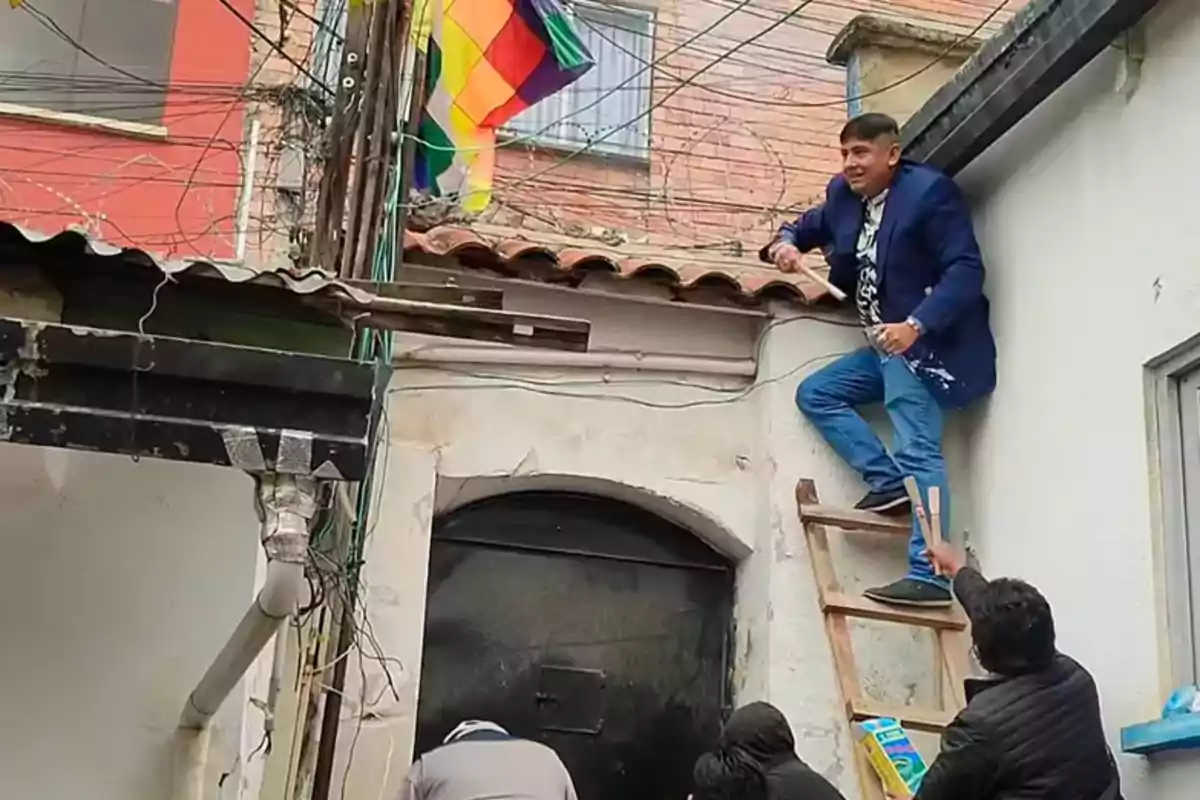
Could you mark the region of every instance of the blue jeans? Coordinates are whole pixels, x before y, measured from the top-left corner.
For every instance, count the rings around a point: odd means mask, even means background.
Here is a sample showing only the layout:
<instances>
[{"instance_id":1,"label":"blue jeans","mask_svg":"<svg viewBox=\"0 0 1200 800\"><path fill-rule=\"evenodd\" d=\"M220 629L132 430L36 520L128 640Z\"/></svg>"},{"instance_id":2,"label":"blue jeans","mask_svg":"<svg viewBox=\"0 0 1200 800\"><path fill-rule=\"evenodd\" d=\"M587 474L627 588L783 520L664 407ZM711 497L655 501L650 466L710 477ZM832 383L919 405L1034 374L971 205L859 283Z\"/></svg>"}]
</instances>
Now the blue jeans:
<instances>
[{"instance_id":1,"label":"blue jeans","mask_svg":"<svg viewBox=\"0 0 1200 800\"><path fill-rule=\"evenodd\" d=\"M942 534L945 538L949 511L949 497L942 446L943 412L928 390L902 358L887 356L866 347L842 357L801 381L796 394L796 404L843 460L859 472L872 491L887 491L902 487L905 476L914 476L928 508L928 490L932 485L940 488ZM945 586L945 579L935 575L925 553L924 536L914 513L908 550L909 578ZM893 449L890 454L873 430L856 412L855 407L883 402L894 429Z\"/></svg>"}]
</instances>

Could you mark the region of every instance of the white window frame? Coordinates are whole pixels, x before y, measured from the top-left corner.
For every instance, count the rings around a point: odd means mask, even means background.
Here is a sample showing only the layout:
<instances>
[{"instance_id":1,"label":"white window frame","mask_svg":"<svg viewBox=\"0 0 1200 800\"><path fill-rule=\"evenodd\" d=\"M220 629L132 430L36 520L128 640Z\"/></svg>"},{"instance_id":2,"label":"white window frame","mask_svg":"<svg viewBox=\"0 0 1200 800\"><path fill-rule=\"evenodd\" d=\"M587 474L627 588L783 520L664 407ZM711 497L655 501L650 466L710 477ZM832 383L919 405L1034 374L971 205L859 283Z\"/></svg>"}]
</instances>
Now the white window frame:
<instances>
[{"instance_id":1,"label":"white window frame","mask_svg":"<svg viewBox=\"0 0 1200 800\"><path fill-rule=\"evenodd\" d=\"M1171 686L1200 681L1200 333L1146 363L1146 391L1148 415L1148 437L1152 450L1151 456L1153 503L1157 507L1163 583L1159 593L1166 615L1164 622L1169 654Z\"/></svg>"},{"instance_id":2,"label":"white window frame","mask_svg":"<svg viewBox=\"0 0 1200 800\"><path fill-rule=\"evenodd\" d=\"M653 101L654 68L646 65L654 63L656 34L656 13L650 8L631 4L590 0L564 0L565 11L573 18L579 9L593 9L599 12L626 16L646 25L646 34L643 38L645 50L636 55L641 59L634 70L646 70L640 78L644 80L644 97L637 112L646 115L637 122L643 132L639 142L631 145L610 138L593 144L586 152L601 155L612 155L640 159L649 159L652 116L649 112ZM572 111L572 93L568 87L537 104L544 109L548 103L555 108L552 118L558 120L558 124L544 131L532 130L521 126L507 125L500 130L501 138L525 140L537 145L572 151L588 144L588 138L573 128L571 120L566 118ZM597 59L599 69L600 56L594 53Z\"/></svg>"}]
</instances>

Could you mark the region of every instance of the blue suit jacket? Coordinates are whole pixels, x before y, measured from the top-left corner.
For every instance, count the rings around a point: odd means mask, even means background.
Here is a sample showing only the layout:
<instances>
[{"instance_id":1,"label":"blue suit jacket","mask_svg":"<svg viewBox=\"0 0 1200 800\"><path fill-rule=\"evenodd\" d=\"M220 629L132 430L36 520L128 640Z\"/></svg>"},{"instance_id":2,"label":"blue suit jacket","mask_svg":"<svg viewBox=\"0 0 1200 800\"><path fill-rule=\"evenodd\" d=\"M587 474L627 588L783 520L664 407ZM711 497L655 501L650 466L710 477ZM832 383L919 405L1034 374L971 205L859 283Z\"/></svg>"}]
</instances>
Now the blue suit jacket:
<instances>
[{"instance_id":1,"label":"blue suit jacket","mask_svg":"<svg viewBox=\"0 0 1200 800\"><path fill-rule=\"evenodd\" d=\"M983 293L984 267L968 210L959 189L950 178L930 166L903 161L890 188L877 241L880 310L884 322L901 322L912 315L926 330L905 356L942 406L958 409L991 392L995 386L995 344L988 324L989 304ZM828 184L825 202L782 226L776 238L793 243L803 252L822 248L831 267L829 281L853 298L858 277L856 247L863 220L864 204L840 174ZM760 256L769 261L765 247Z\"/></svg>"}]
</instances>

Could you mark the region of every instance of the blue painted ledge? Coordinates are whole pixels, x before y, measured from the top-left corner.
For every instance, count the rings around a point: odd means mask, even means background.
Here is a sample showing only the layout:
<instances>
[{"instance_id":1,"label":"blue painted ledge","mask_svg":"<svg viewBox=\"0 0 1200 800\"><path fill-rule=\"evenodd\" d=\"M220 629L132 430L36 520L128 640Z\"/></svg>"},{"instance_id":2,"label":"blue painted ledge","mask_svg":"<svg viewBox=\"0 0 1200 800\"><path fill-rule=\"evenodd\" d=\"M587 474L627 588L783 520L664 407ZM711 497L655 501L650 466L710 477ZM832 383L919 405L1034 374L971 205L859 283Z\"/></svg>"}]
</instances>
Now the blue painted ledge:
<instances>
[{"instance_id":1,"label":"blue painted ledge","mask_svg":"<svg viewBox=\"0 0 1200 800\"><path fill-rule=\"evenodd\" d=\"M1143 723L1122 728L1121 733L1121 743L1123 752L1132 754L1145 755L1168 751L1179 750L1200 749L1200 714L1193 713L1170 718Z\"/></svg>"}]
</instances>

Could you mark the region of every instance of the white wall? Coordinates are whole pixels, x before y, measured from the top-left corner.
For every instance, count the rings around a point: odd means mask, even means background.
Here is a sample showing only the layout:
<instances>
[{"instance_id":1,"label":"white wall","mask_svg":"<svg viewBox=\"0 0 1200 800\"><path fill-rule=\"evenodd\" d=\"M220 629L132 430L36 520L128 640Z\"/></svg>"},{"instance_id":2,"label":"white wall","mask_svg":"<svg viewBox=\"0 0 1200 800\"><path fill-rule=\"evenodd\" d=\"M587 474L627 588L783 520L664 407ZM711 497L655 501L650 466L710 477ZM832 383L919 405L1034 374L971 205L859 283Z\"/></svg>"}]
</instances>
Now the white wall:
<instances>
[{"instance_id":1,"label":"white wall","mask_svg":"<svg viewBox=\"0 0 1200 800\"><path fill-rule=\"evenodd\" d=\"M376 663L365 662L366 688L351 681L337 777L355 741L348 796L390 796L410 761L418 684L429 529L434 513L489 494L531 487L587 489L639 504L683 524L739 562L735 680L739 701L768 698L790 715L806 759L857 797L848 733L839 707L827 642L794 499L797 478L814 477L825 502L854 503L864 490L801 419L792 401L797 381L832 357L861 345L862 333L843 319L782 311L792 321L774 325L761 344L757 383L692 375L571 368L535 369L491 365L401 368L393 378L381 468L381 493L366 570L368 614L388 654L404 664L395 674L402 695L398 701L386 696L363 712L359 699L379 697L383 678ZM753 336L746 345L747 319L685 307L647 306L616 298L573 298L568 292L508 287L509 302L540 313L585 313L594 323L594 344L705 357L753 356ZM867 692L899 704L916 699L929 703L932 644L904 629L870 626L856 633ZM902 542L865 536L834 552L850 589L898 578L904 567ZM952 464L963 462L953 433Z\"/></svg>"},{"instance_id":2,"label":"white wall","mask_svg":"<svg viewBox=\"0 0 1200 800\"><path fill-rule=\"evenodd\" d=\"M1148 55L1139 87L1129 102L1115 90L1121 53L1110 49L967 170L960 180L977 207L976 220L990 270L988 282L999 349L999 385L991 404L981 412L969 469L974 505L972 537L987 572L1022 576L1042 588L1053 604L1062 648L1084 662L1098 678L1109 735L1115 743L1121 726L1157 717L1162 699L1156 557L1152 533L1143 363L1200 330L1200 268L1197 264L1196 190L1200 183L1200 151L1194 142L1200 125L1200 9L1187 0L1166 0L1147 22ZM1176 758L1150 766L1142 759L1122 758L1130 800L1195 797L1200 761Z\"/></svg>"},{"instance_id":3,"label":"white wall","mask_svg":"<svg viewBox=\"0 0 1200 800\"><path fill-rule=\"evenodd\" d=\"M5 797L53 800L162 800L168 795L173 732L188 693L232 631L253 596L258 531L249 477L234 470L178 463L0 444L0 632L4 642L0 649L0 767ZM242 697L237 691L218 716L211 763L213 793L219 773L234 768L242 734ZM223 797L236 797L239 779L235 770Z\"/></svg>"}]
</instances>

